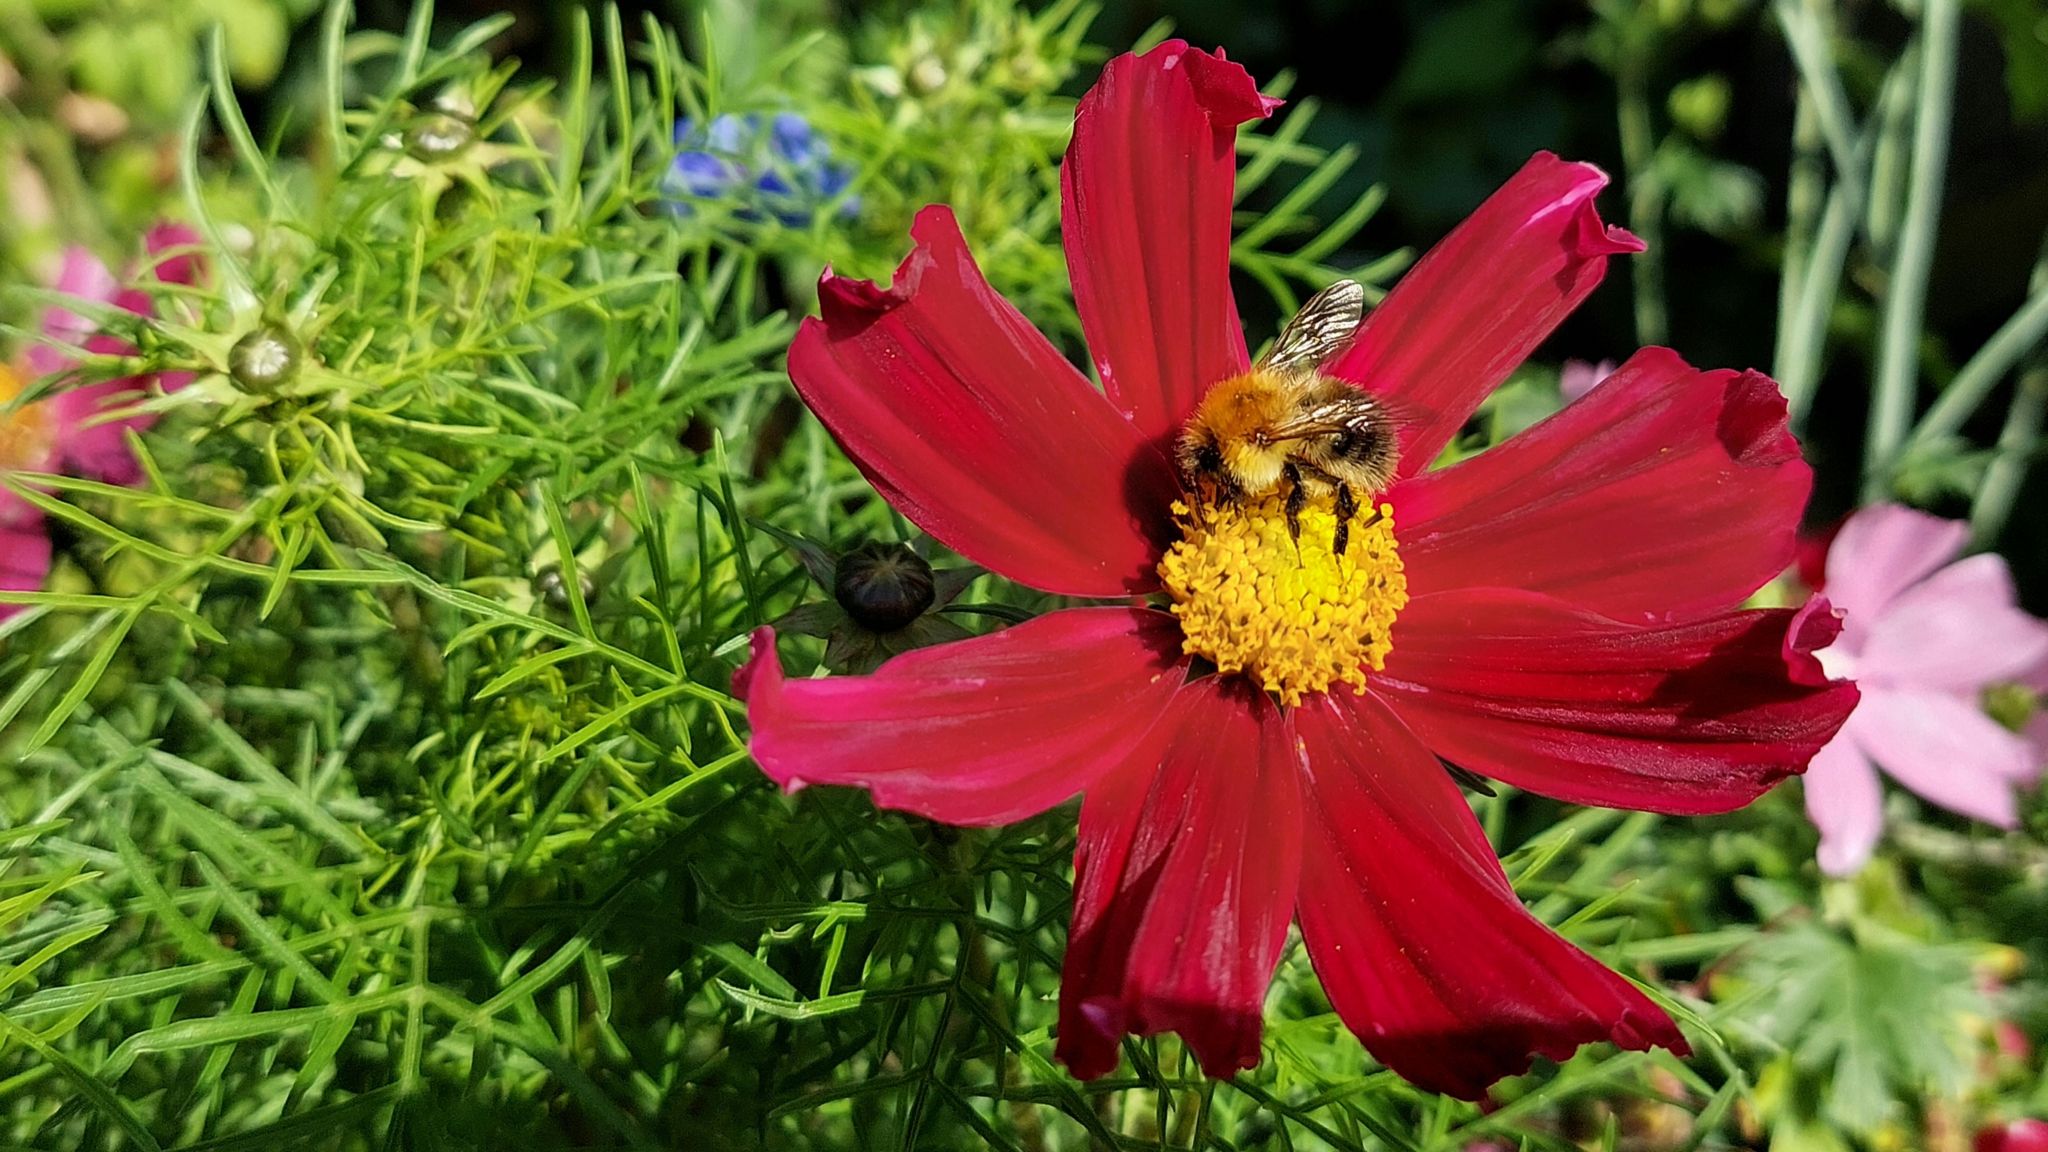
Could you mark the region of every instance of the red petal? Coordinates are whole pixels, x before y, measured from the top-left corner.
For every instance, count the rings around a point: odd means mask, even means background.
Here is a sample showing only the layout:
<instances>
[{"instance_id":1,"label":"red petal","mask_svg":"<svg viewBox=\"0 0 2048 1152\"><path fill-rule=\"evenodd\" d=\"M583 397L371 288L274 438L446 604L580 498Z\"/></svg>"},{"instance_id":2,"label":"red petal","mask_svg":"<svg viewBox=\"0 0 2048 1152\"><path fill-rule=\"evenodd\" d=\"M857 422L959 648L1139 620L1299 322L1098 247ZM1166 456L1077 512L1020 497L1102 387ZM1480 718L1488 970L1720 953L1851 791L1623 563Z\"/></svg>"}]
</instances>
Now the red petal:
<instances>
[{"instance_id":1,"label":"red petal","mask_svg":"<svg viewBox=\"0 0 2048 1152\"><path fill-rule=\"evenodd\" d=\"M1697 371L1667 349L1643 349L1588 395L1521 434L1471 459L1402 484L1395 495L1409 587L1425 594L1475 585L1544 592L1620 620L1680 620L1733 607L1791 563L1812 476L1786 423L1786 405L1774 381L1756 372Z\"/></svg>"},{"instance_id":2,"label":"red petal","mask_svg":"<svg viewBox=\"0 0 2048 1152\"><path fill-rule=\"evenodd\" d=\"M1166 614L1130 608L1085 608L1055 612L999 632L899 655L872 675L785 681L769 628L755 631L750 661L734 676L734 692L748 703L752 754L767 774L790 791L817 783L868 788L876 804L955 824L995 825L1037 814L1073 796L1122 759L1162 712L1181 681L1177 632Z\"/></svg>"},{"instance_id":3,"label":"red petal","mask_svg":"<svg viewBox=\"0 0 2048 1152\"><path fill-rule=\"evenodd\" d=\"M1476 1100L1495 1080L1527 1070L1533 1053L1564 1060L1583 1044L1607 1039L1629 1050L1663 1046L1684 1054L1688 1046L1668 1017L1637 989L1531 916L1518 901L1482 831L1449 776L1394 716L1373 698L1341 694L1316 698L1296 714L1313 789L1306 823L1299 914L1310 957L1335 1010L1377 1059L1421 1087Z\"/></svg>"},{"instance_id":4,"label":"red petal","mask_svg":"<svg viewBox=\"0 0 2048 1152\"><path fill-rule=\"evenodd\" d=\"M1208 386L1247 368L1247 353L1228 278L1237 124L1268 115L1281 102L1261 96L1243 67L1171 39L1142 56L1127 54L1112 60L1078 106L1073 136L1062 170L1062 231L1078 310L1086 338L1109 396L1151 440L1162 441L1178 429Z\"/></svg>"},{"instance_id":5,"label":"red petal","mask_svg":"<svg viewBox=\"0 0 2048 1152\"><path fill-rule=\"evenodd\" d=\"M806 319L789 353L789 370L800 394L889 503L945 544L1000 574L1049 592L1105 597L1157 587L1153 566L1171 525L1169 507L1177 488L1169 465L1020 314L985 283L948 208L933 205L920 212L911 232L917 244L888 289L826 273L820 284L823 319Z\"/></svg>"},{"instance_id":6,"label":"red petal","mask_svg":"<svg viewBox=\"0 0 2048 1152\"><path fill-rule=\"evenodd\" d=\"M1846 719L1858 699L1853 684L1825 681L1811 652L1832 641L1839 623L1831 614L1777 610L1734 612L1673 626L1629 626L1541 596L1499 589L1475 589L1418 598L1406 607L1396 625L1393 654L1371 687L1434 753L1460 766L1519 787L1576 803L1674 813L1713 813L1737 808L1806 765Z\"/></svg>"},{"instance_id":7,"label":"red petal","mask_svg":"<svg viewBox=\"0 0 2048 1152\"><path fill-rule=\"evenodd\" d=\"M1602 279L1608 255L1641 251L1642 243L1623 229L1603 225L1591 201L1608 179L1598 168L1540 152L1410 270L1366 320L1353 347L1329 367L1330 373L1384 397L1402 421L1403 475L1425 470L1473 411Z\"/></svg>"},{"instance_id":8,"label":"red petal","mask_svg":"<svg viewBox=\"0 0 2048 1152\"><path fill-rule=\"evenodd\" d=\"M1099 1077L1116 1067L1121 1036L1177 1031L1210 1076L1225 1077L1258 1063L1263 1001L1286 935L1296 891L1301 823L1297 757L1288 723L1277 707L1235 678L1211 677L1187 684L1145 744L1085 794L1076 859L1075 908L1062 979L1057 1055L1078 1078Z\"/></svg>"}]
</instances>

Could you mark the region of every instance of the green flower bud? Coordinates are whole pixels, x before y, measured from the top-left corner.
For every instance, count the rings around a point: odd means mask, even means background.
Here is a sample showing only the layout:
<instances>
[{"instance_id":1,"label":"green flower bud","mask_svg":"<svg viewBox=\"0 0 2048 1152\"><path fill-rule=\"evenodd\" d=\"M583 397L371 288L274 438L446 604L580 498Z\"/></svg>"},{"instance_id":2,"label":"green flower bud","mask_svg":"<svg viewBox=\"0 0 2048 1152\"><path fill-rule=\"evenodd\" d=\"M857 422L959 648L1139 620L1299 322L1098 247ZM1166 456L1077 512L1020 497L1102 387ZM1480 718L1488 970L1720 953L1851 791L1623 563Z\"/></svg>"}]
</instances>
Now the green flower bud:
<instances>
[{"instance_id":1,"label":"green flower bud","mask_svg":"<svg viewBox=\"0 0 2048 1152\"><path fill-rule=\"evenodd\" d=\"M474 139L474 126L468 118L446 111L432 111L421 115L405 132L403 140L405 152L416 160L428 163L448 160L464 150Z\"/></svg>"},{"instance_id":2,"label":"green flower bud","mask_svg":"<svg viewBox=\"0 0 2048 1152\"><path fill-rule=\"evenodd\" d=\"M568 610L571 602L563 569L560 565L551 563L536 571L531 580L531 588L535 597L553 609ZM587 603L595 593L595 585L591 577L578 569L576 574L583 600Z\"/></svg>"},{"instance_id":3,"label":"green flower bud","mask_svg":"<svg viewBox=\"0 0 2048 1152\"><path fill-rule=\"evenodd\" d=\"M229 351L229 371L235 382L248 392L267 394L290 382L297 372L304 355L302 345L289 329L265 322L241 337Z\"/></svg>"},{"instance_id":4,"label":"green flower bud","mask_svg":"<svg viewBox=\"0 0 2048 1152\"><path fill-rule=\"evenodd\" d=\"M909 626L934 604L936 594L933 571L929 564L905 545L869 541L841 556L834 571L834 598L853 620L874 632L890 632Z\"/></svg>"}]
</instances>

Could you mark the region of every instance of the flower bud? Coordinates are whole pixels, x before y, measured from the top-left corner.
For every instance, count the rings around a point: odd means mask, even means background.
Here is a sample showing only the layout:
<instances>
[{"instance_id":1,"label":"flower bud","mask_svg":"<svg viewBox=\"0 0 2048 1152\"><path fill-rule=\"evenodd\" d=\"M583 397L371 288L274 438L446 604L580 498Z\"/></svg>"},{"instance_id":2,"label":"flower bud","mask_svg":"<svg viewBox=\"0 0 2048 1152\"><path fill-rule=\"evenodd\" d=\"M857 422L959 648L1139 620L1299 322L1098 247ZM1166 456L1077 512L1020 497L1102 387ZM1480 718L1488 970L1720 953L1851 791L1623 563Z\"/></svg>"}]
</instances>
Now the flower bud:
<instances>
[{"instance_id":1,"label":"flower bud","mask_svg":"<svg viewBox=\"0 0 2048 1152\"><path fill-rule=\"evenodd\" d=\"M241 337L229 351L229 372L238 385L250 392L267 394L289 382L296 374L303 356L303 349L297 338L287 328L265 322Z\"/></svg>"},{"instance_id":2,"label":"flower bud","mask_svg":"<svg viewBox=\"0 0 2048 1152\"><path fill-rule=\"evenodd\" d=\"M948 78L947 70L943 62L934 54L925 54L912 64L908 77L911 87L920 94L929 95L943 88Z\"/></svg>"},{"instance_id":3,"label":"flower bud","mask_svg":"<svg viewBox=\"0 0 2048 1152\"><path fill-rule=\"evenodd\" d=\"M450 159L469 145L474 136L474 126L468 118L449 111L433 111L422 114L406 131L403 138L404 149L413 159L426 163Z\"/></svg>"},{"instance_id":4,"label":"flower bud","mask_svg":"<svg viewBox=\"0 0 2048 1152\"><path fill-rule=\"evenodd\" d=\"M834 597L847 614L859 624L875 632L890 632L909 625L930 608L935 599L934 575L930 565L905 545L869 541L840 556L834 572Z\"/></svg>"},{"instance_id":5,"label":"flower bud","mask_svg":"<svg viewBox=\"0 0 2048 1152\"><path fill-rule=\"evenodd\" d=\"M535 572L531 580L532 593L551 608L565 610L570 607L571 602L563 569L560 565L551 563ZM595 594L595 584L590 576L578 569L576 575L583 600L587 603Z\"/></svg>"}]
</instances>

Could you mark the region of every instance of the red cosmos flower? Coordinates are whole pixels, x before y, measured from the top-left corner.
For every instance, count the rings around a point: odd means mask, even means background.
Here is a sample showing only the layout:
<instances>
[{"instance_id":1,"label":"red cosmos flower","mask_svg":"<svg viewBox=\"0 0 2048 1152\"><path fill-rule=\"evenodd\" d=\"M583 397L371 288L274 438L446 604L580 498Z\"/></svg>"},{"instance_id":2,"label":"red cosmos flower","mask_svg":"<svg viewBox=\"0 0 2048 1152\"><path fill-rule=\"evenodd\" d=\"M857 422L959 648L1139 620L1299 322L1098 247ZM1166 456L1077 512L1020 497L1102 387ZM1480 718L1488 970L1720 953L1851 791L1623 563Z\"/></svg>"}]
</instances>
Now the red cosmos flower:
<instances>
[{"instance_id":1,"label":"red cosmos flower","mask_svg":"<svg viewBox=\"0 0 2048 1152\"><path fill-rule=\"evenodd\" d=\"M898 656L871 676L786 681L765 628L734 685L748 701L754 758L782 785L859 785L881 805L960 825L1011 822L1083 793L1072 931L1064 967L1057 1054L1083 1078L1113 1069L1122 1035L1178 1031L1211 1076L1257 1063L1263 999L1293 916L1334 1008L1377 1058L1422 1086L1475 1098L1497 1079L1591 1041L1686 1049L1671 1019L1637 989L1527 913L1441 759L1567 801L1680 813L1726 812L1801 769L1854 706L1855 688L1827 682L1811 653L1837 632L1829 612L1733 609L1789 562L1809 482L1774 382L1754 372L1698 372L1667 349L1644 350L1564 411L1500 446L1442 471L1426 469L1477 405L1601 279L1608 256L1641 247L1594 212L1600 171L1539 154L1409 273L1328 369L1404 414L1401 474L1334 557L1329 499L1303 510L1299 541L1290 540L1275 499L1189 515L1165 449L1206 389L1249 368L1228 278L1235 127L1275 108L1240 66L1176 41L1113 61L1081 104L1063 172L1063 237L1100 392L982 279L947 208L923 209L891 288L824 275L821 319L806 319L788 357L797 390L886 499L936 538L989 569L1042 590L1121 603L1056 611L997 633ZM1164 591L1166 609L1131 602Z\"/></svg>"}]
</instances>

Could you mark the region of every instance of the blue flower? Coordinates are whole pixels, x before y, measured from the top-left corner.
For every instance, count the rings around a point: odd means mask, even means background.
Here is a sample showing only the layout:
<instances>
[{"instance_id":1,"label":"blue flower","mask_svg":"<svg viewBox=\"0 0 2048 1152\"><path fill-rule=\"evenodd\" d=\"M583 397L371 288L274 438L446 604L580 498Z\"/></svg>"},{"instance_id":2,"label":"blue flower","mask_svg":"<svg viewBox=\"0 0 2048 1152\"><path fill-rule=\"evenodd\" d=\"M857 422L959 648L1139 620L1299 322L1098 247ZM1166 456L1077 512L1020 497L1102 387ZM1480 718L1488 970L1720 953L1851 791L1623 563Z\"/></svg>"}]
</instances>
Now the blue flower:
<instances>
[{"instance_id":1,"label":"blue flower","mask_svg":"<svg viewBox=\"0 0 2048 1152\"><path fill-rule=\"evenodd\" d=\"M821 207L839 198L853 177L850 168L830 162L828 145L802 116L784 111L763 122L759 115L720 115L702 127L688 117L677 122L674 135L679 151L662 183L672 212L689 214L692 200L738 197L743 203L738 216L757 220L764 212L789 226L806 226ZM859 213L858 197L849 197L838 203L837 213L849 218Z\"/></svg>"}]
</instances>

